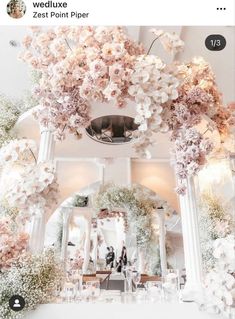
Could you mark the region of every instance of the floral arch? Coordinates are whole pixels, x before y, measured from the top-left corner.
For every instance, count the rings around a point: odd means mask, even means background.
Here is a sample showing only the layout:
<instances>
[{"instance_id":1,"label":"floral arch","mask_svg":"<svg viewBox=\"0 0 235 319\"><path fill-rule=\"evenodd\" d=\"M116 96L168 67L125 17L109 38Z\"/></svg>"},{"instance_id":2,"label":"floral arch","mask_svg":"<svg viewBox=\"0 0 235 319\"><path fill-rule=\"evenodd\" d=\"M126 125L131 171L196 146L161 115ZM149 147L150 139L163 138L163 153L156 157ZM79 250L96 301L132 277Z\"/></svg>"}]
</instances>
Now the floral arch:
<instances>
[{"instance_id":1,"label":"floral arch","mask_svg":"<svg viewBox=\"0 0 235 319\"><path fill-rule=\"evenodd\" d=\"M144 186L137 184L127 187L110 184L103 185L99 182L95 182L68 197L51 216L47 224L46 237L46 241L49 246L54 242L61 241L58 245L64 258L67 256L67 244L65 248L62 244L68 241L63 238L68 235L69 224L73 214L84 216L86 220L95 220L108 217L108 219L117 217L124 218L124 222L125 232L135 238L135 250L137 255L139 266L142 270L146 269L151 273L156 271L160 274L166 262L165 258L167 245L165 238L165 232L162 232L161 226L164 226L166 220L170 219L174 212L168 202L160 198L156 193ZM75 200L77 196L80 198L89 198L85 206L79 201ZM85 260L89 255L89 251L85 251L84 256ZM104 208L107 214L101 214ZM72 210L73 206L77 210ZM159 245L162 241L163 245ZM91 229L93 224L90 224Z\"/></svg>"},{"instance_id":2,"label":"floral arch","mask_svg":"<svg viewBox=\"0 0 235 319\"><path fill-rule=\"evenodd\" d=\"M95 195L94 202L94 207L98 212L102 209L114 210L118 208L122 209L126 212L128 225L133 224L137 240L137 246L144 248L146 248L150 245L156 243L156 238L157 234L156 229L156 220L153 219L156 217L156 209L162 209L166 218L170 218L173 214L173 210L166 201L161 199L157 194L145 187L136 184L131 187L125 187L108 184L100 188L99 192Z\"/></svg>"},{"instance_id":3,"label":"floral arch","mask_svg":"<svg viewBox=\"0 0 235 319\"><path fill-rule=\"evenodd\" d=\"M154 134L158 132L169 132L174 145L172 152L172 161L175 168L178 180L177 193L185 194L187 177L196 175L202 165L206 163L206 157L214 151L215 147L208 133L215 130L219 131L221 145L218 147L224 149L224 141L231 133L231 127L234 123L234 104L224 107L221 95L215 81L215 77L209 64L200 57L193 58L191 62L175 62L166 65L159 56L151 55L151 49L155 41L159 40L169 54L174 54L183 50L184 44L177 35L154 29L150 30L153 34L153 42L147 52L142 45L131 40L122 27L71 27L63 26L47 30L37 27L31 27L32 34L25 37L24 42L25 51L21 55L21 59L27 63L35 71L36 83L33 89L39 104L35 114L42 126L51 127L58 141L64 139L66 131L80 137L81 129L87 126L90 120L90 105L92 101L106 102L111 101L120 108L124 108L127 102L131 100L135 102L137 115L134 121L140 126L134 137L134 147L139 155L147 157L151 156L147 148L154 143ZM199 131L198 126L206 117L208 125L204 131Z\"/></svg>"},{"instance_id":4,"label":"floral arch","mask_svg":"<svg viewBox=\"0 0 235 319\"><path fill-rule=\"evenodd\" d=\"M177 35L153 29L153 42L149 50L145 50L142 45L131 40L121 27L61 27L50 29L33 27L30 34L24 40L25 51L21 55L21 59L27 63L34 72L34 84L33 93L37 107L34 113L44 131L49 130L59 140L65 139L67 133L71 133L80 138L82 129L87 126L91 118L91 105L94 101L104 103L110 101L120 108L124 108L129 101L134 101L136 114L135 122L140 126L134 135L134 147L139 155L150 158L148 147L154 143L154 137L157 132L168 133L174 144L172 151L172 161L175 168L178 181L177 193L185 194L188 177L194 176L207 161L207 157L221 151L227 154L231 149L227 141L234 132L235 116L235 104L224 105L210 65L202 57L195 57L190 61L165 64L160 57L151 54L151 48L155 41L159 40L168 53L173 55L183 49L183 43ZM44 269L44 264L35 253L42 253L44 236L44 214L57 199L56 173L52 164L53 156L43 156L37 161L31 151L34 147L32 142L13 140L1 149L0 159L3 166L23 164L14 183L3 188L5 192L1 194L7 202L7 212L14 222L10 230L8 219L3 223L4 231L11 240L17 226L26 219L35 221L33 226L41 225L34 234L34 240L40 241L40 247L33 245L32 254L24 263L21 269L27 269L33 259L34 265ZM188 260L187 271L189 284L198 284L201 288L199 243L195 231L197 225L196 220L195 195L190 187L188 197L182 205L182 218L189 222L183 231L186 235L185 246ZM142 214L145 203L136 199L131 190L126 190L130 202L134 208L137 233L140 246L145 247L152 239L152 229L146 234L142 234L142 228L138 226L143 221L147 226L150 218ZM16 255L7 253L10 258L3 266L7 268L27 249L28 239L23 232L14 237L22 242ZM53 275L60 272L51 255L46 257L44 262L52 265ZM4 138L9 140L8 132L13 123L9 121L0 126L1 132L6 133ZM213 143L212 133L218 133L217 144ZM48 144L52 145L52 137L48 134ZM53 283L62 279L51 276ZM19 115L17 110L14 114L14 123ZM7 288L13 286L14 280L8 282ZM40 286L36 291L41 291L44 297L44 292ZM15 211L16 205L20 211L20 215ZM14 279L14 268L10 273ZM146 211L150 212L150 208L146 206ZM8 306L8 299L3 302ZM4 288L0 293L5 294ZM109 204L116 204L115 200ZM38 302L33 300L32 304Z\"/></svg>"}]
</instances>

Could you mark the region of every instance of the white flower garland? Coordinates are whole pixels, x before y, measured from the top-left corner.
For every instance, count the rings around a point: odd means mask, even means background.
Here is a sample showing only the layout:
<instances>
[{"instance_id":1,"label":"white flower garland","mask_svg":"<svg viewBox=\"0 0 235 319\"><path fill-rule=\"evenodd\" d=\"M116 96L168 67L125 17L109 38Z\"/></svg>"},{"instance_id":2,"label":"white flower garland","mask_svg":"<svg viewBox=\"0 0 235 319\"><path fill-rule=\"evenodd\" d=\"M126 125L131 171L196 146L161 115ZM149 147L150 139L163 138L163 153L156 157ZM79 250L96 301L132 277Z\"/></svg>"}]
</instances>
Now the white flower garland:
<instances>
[{"instance_id":1,"label":"white flower garland","mask_svg":"<svg viewBox=\"0 0 235 319\"><path fill-rule=\"evenodd\" d=\"M130 86L128 91L130 95L134 97L136 104L137 115L135 118L135 123L139 125L138 130L135 135L136 139L134 147L135 147L136 151L144 157L148 157L147 147L153 143L153 134L159 132L166 133L169 129L169 128L161 114L165 103L172 101L178 97L177 87L179 86L179 80L168 70L166 66L159 57L152 55L143 55L138 57L134 66L134 70L131 76L132 85Z\"/></svg>"},{"instance_id":2,"label":"white flower garland","mask_svg":"<svg viewBox=\"0 0 235 319\"><path fill-rule=\"evenodd\" d=\"M9 177L5 184L3 176L0 186L0 201L10 209L17 207L21 216L27 218L41 210L50 210L57 203L58 191L58 186L56 178L55 168L53 162L36 163L36 158L34 154L36 147L36 143L31 140L13 140L2 148L0 152L0 163L6 176L15 169L16 174Z\"/></svg>"},{"instance_id":3,"label":"white flower garland","mask_svg":"<svg viewBox=\"0 0 235 319\"><path fill-rule=\"evenodd\" d=\"M159 198L150 195L143 187L139 186L135 186L130 188L113 185L108 184L101 188L95 197L94 202L94 207L99 211L102 209L107 209L112 210L116 208L122 208L126 210L128 223L133 225L136 231L137 245L140 247L145 247L145 248L153 242L156 244L156 231L153 224L153 218L154 210L159 207L163 207L166 215L171 215L172 210L169 206L167 202L162 200Z\"/></svg>"}]
</instances>

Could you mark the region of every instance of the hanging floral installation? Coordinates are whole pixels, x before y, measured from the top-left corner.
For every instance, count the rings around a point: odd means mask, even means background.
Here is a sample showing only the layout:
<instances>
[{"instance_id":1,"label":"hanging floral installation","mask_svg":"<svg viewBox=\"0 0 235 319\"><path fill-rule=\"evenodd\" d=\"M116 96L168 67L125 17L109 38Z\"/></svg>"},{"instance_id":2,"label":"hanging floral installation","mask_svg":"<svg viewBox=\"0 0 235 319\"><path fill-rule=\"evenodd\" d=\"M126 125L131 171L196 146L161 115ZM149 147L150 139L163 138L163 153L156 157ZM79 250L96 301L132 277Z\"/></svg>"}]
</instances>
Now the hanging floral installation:
<instances>
[{"instance_id":1,"label":"hanging floral installation","mask_svg":"<svg viewBox=\"0 0 235 319\"><path fill-rule=\"evenodd\" d=\"M155 143L155 133L170 133L170 137L175 145L172 151L172 160L178 179L178 186L176 190L180 194L184 194L186 190L186 178L195 175L206 162L206 158L212 151L214 147L212 141L196 128L205 118L208 122L208 131L218 130L221 135L221 142L230 134L230 127L235 124L234 107L223 106L222 98L215 81L215 77L208 63L201 58L195 58L189 63L174 62L167 64L159 57L151 54L151 50L156 40L160 41L166 51L173 55L183 50L184 44L178 35L154 29L150 30L155 37L148 51L144 50L143 46L131 40L122 27L77 27L60 26L50 30L37 27L31 27L32 34L25 37L23 42L25 49L20 58L39 74L39 80L33 89L38 98L38 106L35 111L35 115L43 126L49 126L54 130L56 138L60 140L64 139L66 132L81 136L81 130L89 125L90 117L90 106L92 102L107 102L111 101L118 107L124 107L130 100L135 101L137 114L135 120L139 126L134 135L134 147L140 156L150 157L149 146Z\"/></svg>"},{"instance_id":2,"label":"hanging floral installation","mask_svg":"<svg viewBox=\"0 0 235 319\"><path fill-rule=\"evenodd\" d=\"M0 197L1 204L9 209L17 208L19 215L18 214L19 221L25 221L31 216L40 211L47 211L52 209L57 202L58 194L58 185L56 181L56 177L54 165L50 162L36 163L35 151L37 150L35 141L24 139L22 140L13 140L1 148L0 153L0 163L3 168L1 183L0 188L1 192Z\"/></svg>"},{"instance_id":3,"label":"hanging floral installation","mask_svg":"<svg viewBox=\"0 0 235 319\"><path fill-rule=\"evenodd\" d=\"M14 136L13 129L15 124L19 117L20 113L19 109L17 107L11 100L4 96L0 95L0 115L1 113L0 122L0 147L6 142L10 141Z\"/></svg>"},{"instance_id":4,"label":"hanging floral installation","mask_svg":"<svg viewBox=\"0 0 235 319\"><path fill-rule=\"evenodd\" d=\"M89 200L87 196L84 196L77 194L73 197L72 205L75 207L85 207L89 204L88 203Z\"/></svg>"},{"instance_id":5,"label":"hanging floral installation","mask_svg":"<svg viewBox=\"0 0 235 319\"><path fill-rule=\"evenodd\" d=\"M113 100L120 107L125 105L126 99L130 97L128 90L130 80L130 76L136 56L144 52L142 46L138 45L129 39L122 28L84 27L59 27L54 30L43 31L38 28L32 28L33 36L28 36L24 39L23 43L27 50L22 54L21 58L28 63L33 68L37 70L41 76L39 85L35 87L35 93L38 94L40 106L35 114L43 125L51 125L55 130L57 139L64 139L66 131L76 135L79 129L85 127L89 124L90 117L89 115L90 101L97 101L106 102Z\"/></svg>"},{"instance_id":6,"label":"hanging floral installation","mask_svg":"<svg viewBox=\"0 0 235 319\"><path fill-rule=\"evenodd\" d=\"M170 105L170 109L164 108L163 113L166 112L171 116L168 116L167 121L169 128L172 133L171 138L175 145L172 151L172 159L179 182L177 190L178 194L184 194L186 189L184 181L187 177L194 176L198 173L200 169L206 162L207 155L217 151L214 147L213 142L206 135L207 132L219 131L220 135L221 149L225 141L231 134L235 123L234 105L223 106L222 96L215 82L215 76L209 64L202 57L193 58L190 63L179 65L180 70L180 75L182 78L181 84L178 90L178 98ZM199 124L204 120L207 120L207 128L203 133L198 128Z\"/></svg>"}]
</instances>

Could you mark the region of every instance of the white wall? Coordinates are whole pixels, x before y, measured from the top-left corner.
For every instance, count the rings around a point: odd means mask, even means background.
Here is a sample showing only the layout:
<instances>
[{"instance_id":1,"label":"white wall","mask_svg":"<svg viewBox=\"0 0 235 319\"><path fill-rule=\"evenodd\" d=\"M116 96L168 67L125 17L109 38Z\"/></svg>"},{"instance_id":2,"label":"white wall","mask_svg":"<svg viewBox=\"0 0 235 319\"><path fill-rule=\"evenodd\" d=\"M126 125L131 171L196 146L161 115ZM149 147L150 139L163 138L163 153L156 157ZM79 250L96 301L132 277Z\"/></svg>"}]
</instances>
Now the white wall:
<instances>
[{"instance_id":1,"label":"white wall","mask_svg":"<svg viewBox=\"0 0 235 319\"><path fill-rule=\"evenodd\" d=\"M106 161L106 163L104 171L104 182L107 183L112 182L118 185L129 185L131 182L131 168L130 166L131 162L130 158L114 158Z\"/></svg>"},{"instance_id":2,"label":"white wall","mask_svg":"<svg viewBox=\"0 0 235 319\"><path fill-rule=\"evenodd\" d=\"M132 182L141 184L151 189L161 196L161 197L169 202L175 210L179 211L179 207L177 198L176 194L174 190L175 186L175 180L174 173L173 169L168 161L164 162L153 160L148 161L142 160L132 160L131 168L132 178Z\"/></svg>"},{"instance_id":3,"label":"white wall","mask_svg":"<svg viewBox=\"0 0 235 319\"><path fill-rule=\"evenodd\" d=\"M100 172L99 168L95 162L83 160L78 161L57 161L57 168L58 180L60 191L60 197L59 201L60 203L75 192L99 180L100 180Z\"/></svg>"}]
</instances>

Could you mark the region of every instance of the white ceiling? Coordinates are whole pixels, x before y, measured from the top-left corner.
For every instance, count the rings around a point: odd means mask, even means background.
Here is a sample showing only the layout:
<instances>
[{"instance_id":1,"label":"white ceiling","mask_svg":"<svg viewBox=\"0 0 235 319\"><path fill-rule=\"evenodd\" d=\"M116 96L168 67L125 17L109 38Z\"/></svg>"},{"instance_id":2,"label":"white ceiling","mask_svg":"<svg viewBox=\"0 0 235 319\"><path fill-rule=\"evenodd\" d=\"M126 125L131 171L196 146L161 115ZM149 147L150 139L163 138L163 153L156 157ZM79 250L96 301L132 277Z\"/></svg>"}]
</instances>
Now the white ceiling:
<instances>
[{"instance_id":1,"label":"white ceiling","mask_svg":"<svg viewBox=\"0 0 235 319\"><path fill-rule=\"evenodd\" d=\"M234 85L235 81L235 73L234 50L235 44L234 33L235 27L158 27L179 33L186 44L184 52L177 57L180 60L189 60L196 55L200 55L210 62L216 75L217 82L224 95L224 101L229 102L235 99ZM30 83L27 66L18 60L17 57L21 49L20 44L21 40L28 30L25 26L11 27L6 27L0 26L0 93L6 94L14 98L21 98L26 90L30 89ZM119 146L101 144L94 141L84 134L82 139L78 141L72 136L68 136L65 142L57 143L56 150L56 157L135 157L135 154L130 144ZM20 136L30 137L36 139L39 143L39 127L30 114L20 120L17 126ZM123 114L132 116L136 113L133 104L122 110L118 109L112 105L96 105L92 105L92 117L110 114ZM204 42L207 35L216 33L220 33L227 39L227 47L222 51L218 52L210 51L205 48ZM151 151L153 156L161 159L169 158L169 153L170 143L167 135L160 134L156 136L158 142ZM148 30L150 27L127 27L129 34L134 38L141 41L146 48L151 44L152 37ZM159 55L166 61L173 59L163 51L159 44L156 44L151 52ZM11 39L18 43L18 47L13 47L8 44Z\"/></svg>"}]
</instances>

